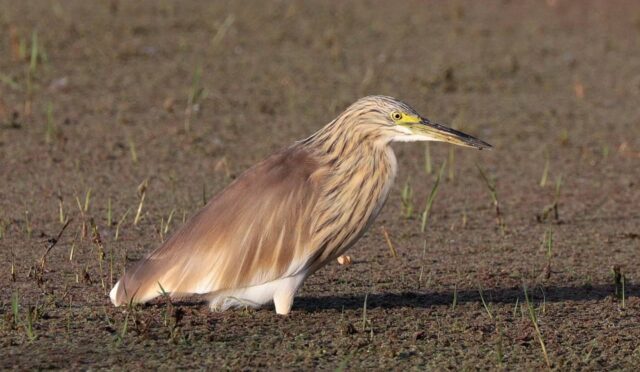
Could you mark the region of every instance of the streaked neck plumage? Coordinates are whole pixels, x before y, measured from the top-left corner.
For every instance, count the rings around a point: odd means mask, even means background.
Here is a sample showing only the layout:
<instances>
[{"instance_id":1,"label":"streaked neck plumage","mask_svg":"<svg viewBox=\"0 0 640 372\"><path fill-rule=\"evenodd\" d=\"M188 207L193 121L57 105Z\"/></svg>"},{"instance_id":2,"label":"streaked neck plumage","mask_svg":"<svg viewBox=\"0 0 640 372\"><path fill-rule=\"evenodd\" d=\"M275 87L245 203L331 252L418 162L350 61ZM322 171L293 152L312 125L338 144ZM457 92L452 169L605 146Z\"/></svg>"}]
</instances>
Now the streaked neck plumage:
<instances>
[{"instance_id":1,"label":"streaked neck plumage","mask_svg":"<svg viewBox=\"0 0 640 372\"><path fill-rule=\"evenodd\" d=\"M313 155L327 170L325 181L323 187L324 196L321 204L317 206L317 221L315 225L315 236L319 237L318 245L322 247L321 254L311 265L311 272L322 266L326 260L335 258L344 252L366 231L385 203L396 173L396 158L389 144L371 124L370 131L366 122L360 123L358 129L344 125L343 120L351 120L345 113L307 139L298 143Z\"/></svg>"}]
</instances>

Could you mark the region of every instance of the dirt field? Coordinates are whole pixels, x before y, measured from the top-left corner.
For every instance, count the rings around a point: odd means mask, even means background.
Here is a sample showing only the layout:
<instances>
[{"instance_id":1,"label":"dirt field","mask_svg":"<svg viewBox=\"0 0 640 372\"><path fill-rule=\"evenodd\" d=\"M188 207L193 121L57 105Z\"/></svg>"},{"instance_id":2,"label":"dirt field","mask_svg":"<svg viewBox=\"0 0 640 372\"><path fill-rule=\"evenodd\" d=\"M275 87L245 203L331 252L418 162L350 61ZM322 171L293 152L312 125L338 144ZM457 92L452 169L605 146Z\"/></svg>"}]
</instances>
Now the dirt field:
<instances>
[{"instance_id":1,"label":"dirt field","mask_svg":"<svg viewBox=\"0 0 640 372\"><path fill-rule=\"evenodd\" d=\"M0 367L22 369L67 368L353 369L528 370L547 368L562 370L632 370L640 364L640 8L638 3L569 1L341 2L59 1L0 1ZM203 302L190 301L168 304L165 299L130 309L112 307L106 293L125 267L152 249L235 176L270 153L314 132L356 99L367 94L385 94L401 98L429 118L460 128L494 145L494 151L480 152L438 144L429 145L430 164L424 144L396 144L400 172L386 206L369 233L350 251L353 265L328 265L305 282L288 317L277 316L272 308L212 313ZM420 230L421 216L442 162L447 161L424 234ZM392 257L382 231L384 226L399 256ZM490 188L495 187L500 214L498 219ZM67 229L42 260L68 219Z\"/></svg>"}]
</instances>

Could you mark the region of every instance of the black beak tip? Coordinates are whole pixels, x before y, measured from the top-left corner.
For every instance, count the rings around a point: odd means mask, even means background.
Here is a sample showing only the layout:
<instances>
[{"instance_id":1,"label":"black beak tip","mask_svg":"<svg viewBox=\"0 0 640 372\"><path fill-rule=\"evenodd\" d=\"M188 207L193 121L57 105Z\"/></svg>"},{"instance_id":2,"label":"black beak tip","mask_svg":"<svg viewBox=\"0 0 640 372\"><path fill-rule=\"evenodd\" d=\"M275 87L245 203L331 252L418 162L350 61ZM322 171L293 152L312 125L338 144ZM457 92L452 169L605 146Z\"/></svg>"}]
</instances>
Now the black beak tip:
<instances>
[{"instance_id":1,"label":"black beak tip","mask_svg":"<svg viewBox=\"0 0 640 372\"><path fill-rule=\"evenodd\" d=\"M494 147L492 145L477 138L472 136L466 135L465 141L467 145L467 146L472 147L478 150L490 150Z\"/></svg>"},{"instance_id":2,"label":"black beak tip","mask_svg":"<svg viewBox=\"0 0 640 372\"><path fill-rule=\"evenodd\" d=\"M480 141L480 143L478 147L477 146L478 150L489 150L489 151L493 149L493 147L492 145L487 143L483 141Z\"/></svg>"}]
</instances>

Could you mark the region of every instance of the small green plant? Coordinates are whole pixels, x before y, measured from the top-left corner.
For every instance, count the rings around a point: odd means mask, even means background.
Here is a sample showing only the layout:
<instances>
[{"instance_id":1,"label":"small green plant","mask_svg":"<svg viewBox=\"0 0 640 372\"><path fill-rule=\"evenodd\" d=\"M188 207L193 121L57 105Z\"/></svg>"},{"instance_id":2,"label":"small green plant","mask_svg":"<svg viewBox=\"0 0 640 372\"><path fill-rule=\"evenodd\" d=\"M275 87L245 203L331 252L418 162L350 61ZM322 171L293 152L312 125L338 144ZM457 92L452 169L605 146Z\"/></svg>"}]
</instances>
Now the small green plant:
<instances>
[{"instance_id":1,"label":"small green plant","mask_svg":"<svg viewBox=\"0 0 640 372\"><path fill-rule=\"evenodd\" d=\"M545 234L545 245L546 249L547 257L550 260L552 256L553 240L553 231L551 230L547 230Z\"/></svg>"},{"instance_id":2,"label":"small green plant","mask_svg":"<svg viewBox=\"0 0 640 372\"><path fill-rule=\"evenodd\" d=\"M547 262L543 272L544 279L548 280L551 275L551 262L553 254L553 230L547 230L544 235L543 240L543 245L546 251Z\"/></svg>"},{"instance_id":3,"label":"small green plant","mask_svg":"<svg viewBox=\"0 0 640 372\"><path fill-rule=\"evenodd\" d=\"M12 297L12 303L11 303L13 318L14 326L17 326L19 321L19 296L18 292L15 292Z\"/></svg>"},{"instance_id":4,"label":"small green plant","mask_svg":"<svg viewBox=\"0 0 640 372\"><path fill-rule=\"evenodd\" d=\"M455 311L457 304L458 300L457 295L458 294L457 289L457 283L454 283L454 290L452 304L451 308L453 312L454 311Z\"/></svg>"},{"instance_id":5,"label":"small green plant","mask_svg":"<svg viewBox=\"0 0 640 372\"><path fill-rule=\"evenodd\" d=\"M353 357L353 352L350 353L345 355L344 359L341 361L336 370L336 372L342 372L350 370L348 367L350 362Z\"/></svg>"},{"instance_id":6,"label":"small green plant","mask_svg":"<svg viewBox=\"0 0 640 372\"><path fill-rule=\"evenodd\" d=\"M40 56L40 46L38 42L38 35L37 31L34 30L32 33L31 48L30 59L29 70L31 74L35 74L37 68L37 64Z\"/></svg>"},{"instance_id":7,"label":"small green plant","mask_svg":"<svg viewBox=\"0 0 640 372\"><path fill-rule=\"evenodd\" d=\"M20 37L18 51L18 60L21 61L25 60L27 55L27 42L25 38L24 37Z\"/></svg>"},{"instance_id":8,"label":"small green plant","mask_svg":"<svg viewBox=\"0 0 640 372\"><path fill-rule=\"evenodd\" d=\"M449 146L449 151L448 160L449 164L448 171L448 175L447 177L448 181L453 182L455 177L455 147L453 146Z\"/></svg>"},{"instance_id":9,"label":"small green plant","mask_svg":"<svg viewBox=\"0 0 640 372\"><path fill-rule=\"evenodd\" d=\"M109 287L112 287L114 282L114 259L113 250L112 248L109 252Z\"/></svg>"},{"instance_id":10,"label":"small green plant","mask_svg":"<svg viewBox=\"0 0 640 372\"><path fill-rule=\"evenodd\" d=\"M132 208L128 208L122 216L116 225L116 231L114 237L115 241L117 241L119 237L120 228L121 226L124 222L131 209Z\"/></svg>"},{"instance_id":11,"label":"small green plant","mask_svg":"<svg viewBox=\"0 0 640 372\"><path fill-rule=\"evenodd\" d=\"M548 177L550 158L549 160L549 155L548 151L545 151L545 164L543 170L543 171L539 185L541 186L539 187L545 187L547 182Z\"/></svg>"},{"instance_id":12,"label":"small green plant","mask_svg":"<svg viewBox=\"0 0 640 372\"><path fill-rule=\"evenodd\" d=\"M130 311L127 311L121 330L119 334L117 335L117 339L116 344L119 345L123 342L126 335L127 334Z\"/></svg>"},{"instance_id":13,"label":"small green plant","mask_svg":"<svg viewBox=\"0 0 640 372\"><path fill-rule=\"evenodd\" d=\"M425 157L424 161L425 161L424 169L426 174L429 175L433 172L432 165L432 161L429 142L426 142L425 147Z\"/></svg>"},{"instance_id":14,"label":"small green plant","mask_svg":"<svg viewBox=\"0 0 640 372\"><path fill-rule=\"evenodd\" d=\"M175 216L176 208L172 209L167 219L164 229L164 233L165 235L168 233L174 214Z\"/></svg>"},{"instance_id":15,"label":"small green plant","mask_svg":"<svg viewBox=\"0 0 640 372\"><path fill-rule=\"evenodd\" d=\"M67 310L67 325L66 323L67 336L70 336L71 334L71 328L72 308L72 299L73 298L69 297L69 304Z\"/></svg>"},{"instance_id":16,"label":"small green plant","mask_svg":"<svg viewBox=\"0 0 640 372\"><path fill-rule=\"evenodd\" d=\"M164 320L164 326L168 326L169 324L169 320L168 322L170 312L172 307L172 304L171 299L168 293L163 287L159 281L157 283L160 290L161 296L166 299L167 305L164 310L163 318Z\"/></svg>"},{"instance_id":17,"label":"small green plant","mask_svg":"<svg viewBox=\"0 0 640 372\"><path fill-rule=\"evenodd\" d=\"M57 245L61 238L64 232L72 221L72 219L68 219L62 227L60 231L58 233L56 237L49 240L50 243L43 254L40 259L41 271L44 272L46 260L46 258L50 251Z\"/></svg>"},{"instance_id":18,"label":"small green plant","mask_svg":"<svg viewBox=\"0 0 640 372\"><path fill-rule=\"evenodd\" d=\"M614 291L615 297L621 301L621 308L624 309L626 304L625 305L626 300L625 287L626 278L620 266L617 265L612 268L612 272L614 281Z\"/></svg>"},{"instance_id":19,"label":"small green plant","mask_svg":"<svg viewBox=\"0 0 640 372\"><path fill-rule=\"evenodd\" d=\"M413 204L413 192L409 179L405 183L401 193L401 211L403 217L407 219L412 217L414 205Z\"/></svg>"},{"instance_id":20,"label":"small green plant","mask_svg":"<svg viewBox=\"0 0 640 372\"><path fill-rule=\"evenodd\" d=\"M500 229L503 235L505 234L505 225L502 216L499 202L497 193L496 184L495 180L491 181L486 174L478 164L475 165L479 171L481 177L485 183L490 195L495 209L496 219L496 223Z\"/></svg>"},{"instance_id":21,"label":"small green plant","mask_svg":"<svg viewBox=\"0 0 640 372\"><path fill-rule=\"evenodd\" d=\"M110 229L112 225L112 205L111 198L108 198L107 207L107 225Z\"/></svg>"},{"instance_id":22,"label":"small green plant","mask_svg":"<svg viewBox=\"0 0 640 372\"><path fill-rule=\"evenodd\" d=\"M621 279L621 306L623 310L625 307L625 297L626 299L625 290L625 285L626 279L624 275L623 275Z\"/></svg>"},{"instance_id":23,"label":"small green plant","mask_svg":"<svg viewBox=\"0 0 640 372\"><path fill-rule=\"evenodd\" d=\"M163 287L160 282L157 282L162 298L166 299L166 305L163 312L163 322L164 326L168 328L169 332L169 337L173 342L177 341L180 334L180 330L179 323L183 315L183 313L180 308L175 307L172 302L169 294Z\"/></svg>"},{"instance_id":24,"label":"small green plant","mask_svg":"<svg viewBox=\"0 0 640 372\"><path fill-rule=\"evenodd\" d=\"M12 89L16 91L21 91L22 89L18 83L10 76L5 74L0 73L0 82L8 86Z\"/></svg>"},{"instance_id":25,"label":"small green plant","mask_svg":"<svg viewBox=\"0 0 640 372\"><path fill-rule=\"evenodd\" d=\"M16 277L15 260L15 255L13 251L13 249L11 249L11 258L10 275L11 281L14 282L16 281Z\"/></svg>"},{"instance_id":26,"label":"small green plant","mask_svg":"<svg viewBox=\"0 0 640 372\"><path fill-rule=\"evenodd\" d=\"M34 77L37 71L38 61L46 61L46 54L38 39L38 33L34 30L31 36L31 47L30 52L29 65L26 71L26 95L24 105L24 114L26 118L31 116L34 85L33 82ZM20 55L26 55L26 43L22 39L20 47L21 51Z\"/></svg>"},{"instance_id":27,"label":"small green plant","mask_svg":"<svg viewBox=\"0 0 640 372\"><path fill-rule=\"evenodd\" d=\"M418 283L418 289L422 288L421 287L424 273L424 270L425 262L424 262L426 254L427 243L426 239L424 239L423 244L423 249L421 259L421 266L419 274Z\"/></svg>"},{"instance_id":28,"label":"small green plant","mask_svg":"<svg viewBox=\"0 0 640 372\"><path fill-rule=\"evenodd\" d=\"M131 159L133 164L136 164L138 161L138 157L136 149L136 146L132 136L128 134L127 138Z\"/></svg>"},{"instance_id":29,"label":"small green plant","mask_svg":"<svg viewBox=\"0 0 640 372\"><path fill-rule=\"evenodd\" d=\"M89 209L90 205L91 195L91 188L89 188L85 194L84 205L81 203L80 199L76 194L75 198L77 206L80 212L82 224L81 227L81 240L87 237L88 233L87 220L87 213Z\"/></svg>"},{"instance_id":30,"label":"small green plant","mask_svg":"<svg viewBox=\"0 0 640 372\"><path fill-rule=\"evenodd\" d=\"M158 231L160 237L161 243L165 238L168 233L172 220L176 210L173 208L167 218L166 223L165 222L164 217L161 217L160 226L160 227Z\"/></svg>"},{"instance_id":31,"label":"small green plant","mask_svg":"<svg viewBox=\"0 0 640 372\"><path fill-rule=\"evenodd\" d=\"M46 121L45 142L48 144L50 144L52 140L55 133L55 129L53 117L53 106L51 102L50 101L47 105L46 110Z\"/></svg>"},{"instance_id":32,"label":"small green plant","mask_svg":"<svg viewBox=\"0 0 640 372\"><path fill-rule=\"evenodd\" d=\"M217 47L224 38L226 34L233 24L235 20L235 16L233 14L229 14L217 29L215 34L211 41L211 47Z\"/></svg>"},{"instance_id":33,"label":"small green plant","mask_svg":"<svg viewBox=\"0 0 640 372\"><path fill-rule=\"evenodd\" d=\"M397 256L397 252L395 248L392 243L388 233L385 227L383 226L382 225L381 229L384 238L386 242L390 252L391 257L396 258Z\"/></svg>"},{"instance_id":34,"label":"small green plant","mask_svg":"<svg viewBox=\"0 0 640 372\"><path fill-rule=\"evenodd\" d=\"M25 210L25 232L28 238L31 238L33 229L32 227L31 220L31 215L29 211L27 210Z\"/></svg>"},{"instance_id":35,"label":"small green plant","mask_svg":"<svg viewBox=\"0 0 640 372\"><path fill-rule=\"evenodd\" d=\"M91 189L90 187L84 195L84 206L80 205L80 201L81 200L76 197L76 201L78 204L78 206L82 212L87 213L89 210L90 205L91 207Z\"/></svg>"},{"instance_id":36,"label":"small green plant","mask_svg":"<svg viewBox=\"0 0 640 372\"><path fill-rule=\"evenodd\" d=\"M140 199L136 214L133 223L136 227L141 218L143 205L146 195L146 193L148 185L148 179L145 179L138 187L138 195Z\"/></svg>"},{"instance_id":37,"label":"small green plant","mask_svg":"<svg viewBox=\"0 0 640 372\"><path fill-rule=\"evenodd\" d=\"M537 215L536 218L539 222L545 222L553 212L553 217L556 222L560 221L559 216L559 198L561 190L562 182L562 176L560 175L556 180L556 185L553 202L550 204L545 206L540 214Z\"/></svg>"},{"instance_id":38,"label":"small green plant","mask_svg":"<svg viewBox=\"0 0 640 372\"><path fill-rule=\"evenodd\" d=\"M185 115L184 128L186 132L189 132L191 127L191 120L193 112L198 110L198 106L200 101L204 95L204 89L201 84L202 72L202 67L198 66L195 70L193 76L191 87L188 94L187 106L185 110Z\"/></svg>"},{"instance_id":39,"label":"small green plant","mask_svg":"<svg viewBox=\"0 0 640 372\"><path fill-rule=\"evenodd\" d=\"M24 321L21 321L19 292L15 292L12 297L11 302L12 326L15 330L16 329L21 326L25 333L29 342L31 342L35 340L37 336L36 336L33 325L38 318L42 314L43 310L37 305L33 307L26 307L26 313L24 317Z\"/></svg>"},{"instance_id":40,"label":"small green plant","mask_svg":"<svg viewBox=\"0 0 640 372\"><path fill-rule=\"evenodd\" d=\"M526 286L524 286L524 293L529 317L534 327L545 361L548 368L551 369L551 365L550 361L545 344L542 334L538 325L538 321L534 307L530 300L528 295Z\"/></svg>"},{"instance_id":41,"label":"small green plant","mask_svg":"<svg viewBox=\"0 0 640 372\"><path fill-rule=\"evenodd\" d=\"M422 214L421 223L421 232L425 231L426 226L433 202L434 201L438 191L439 185L446 163L446 161L442 163L442 164L438 173L435 181L426 203L425 208Z\"/></svg>"},{"instance_id":42,"label":"small green plant","mask_svg":"<svg viewBox=\"0 0 640 372\"><path fill-rule=\"evenodd\" d=\"M133 223L136 227L141 218L142 210L144 202L146 195L146 193L143 193L140 198L140 199L136 214Z\"/></svg>"},{"instance_id":43,"label":"small green plant","mask_svg":"<svg viewBox=\"0 0 640 372\"><path fill-rule=\"evenodd\" d=\"M479 288L479 292L482 303L488 315L491 320L495 320L494 319L493 315L489 307L484 298L483 293L481 285Z\"/></svg>"},{"instance_id":44,"label":"small green plant","mask_svg":"<svg viewBox=\"0 0 640 372\"><path fill-rule=\"evenodd\" d=\"M91 239L96 248L97 253L97 257L99 268L99 275L101 286L106 293L106 286L103 273L104 273L103 263L105 259L106 255L104 247L102 238L93 218L90 218L91 234Z\"/></svg>"},{"instance_id":45,"label":"small green plant","mask_svg":"<svg viewBox=\"0 0 640 372\"><path fill-rule=\"evenodd\" d=\"M62 225L63 224L66 222L65 212L64 214L64 206L63 199L61 195L62 194L58 194L58 198L59 214L59 221Z\"/></svg>"},{"instance_id":46,"label":"small green plant","mask_svg":"<svg viewBox=\"0 0 640 372\"><path fill-rule=\"evenodd\" d=\"M541 286L540 289L541 292L543 297L542 300L542 302L539 308L541 312L543 315L546 314L546 294L544 290L544 287Z\"/></svg>"},{"instance_id":47,"label":"small green plant","mask_svg":"<svg viewBox=\"0 0 640 372\"><path fill-rule=\"evenodd\" d=\"M593 339L590 343L589 351L587 353L583 359L583 363L588 363L591 358L592 353L595 347L598 346L598 343L596 339ZM638 350L637 348L636 350Z\"/></svg>"},{"instance_id":48,"label":"small green plant","mask_svg":"<svg viewBox=\"0 0 640 372\"><path fill-rule=\"evenodd\" d=\"M28 309L25 318L25 324L24 326L25 332L29 341L29 342L33 342L36 338L36 336L35 332L33 328L33 324L35 320L36 314L37 309L32 309L34 310Z\"/></svg>"},{"instance_id":49,"label":"small green plant","mask_svg":"<svg viewBox=\"0 0 640 372\"><path fill-rule=\"evenodd\" d=\"M569 144L570 140L569 130L568 132L567 128L562 128L561 133L560 131L559 141L561 145L565 145Z\"/></svg>"},{"instance_id":50,"label":"small green plant","mask_svg":"<svg viewBox=\"0 0 640 372\"><path fill-rule=\"evenodd\" d=\"M367 319L367 307L368 293L365 294L365 295L363 307L362 318L362 331L365 331L368 320Z\"/></svg>"},{"instance_id":51,"label":"small green plant","mask_svg":"<svg viewBox=\"0 0 640 372\"><path fill-rule=\"evenodd\" d=\"M73 261L73 259L75 248L75 242L73 242L70 248L69 257L69 261Z\"/></svg>"},{"instance_id":52,"label":"small green plant","mask_svg":"<svg viewBox=\"0 0 640 372\"><path fill-rule=\"evenodd\" d=\"M498 342L496 346L496 361L499 366L502 366L504 362L504 355L503 338L503 334L502 330L498 327L498 324L496 324L496 331L498 335Z\"/></svg>"},{"instance_id":53,"label":"small green plant","mask_svg":"<svg viewBox=\"0 0 640 372\"><path fill-rule=\"evenodd\" d=\"M124 340L127 334L129 325L129 320L132 316L135 325L135 316L136 306L133 300L134 296L131 296L130 300L128 301L127 306L125 311L126 313L125 318L121 327L119 333L116 334L115 339L115 343L118 347ZM105 314L106 316L106 311Z\"/></svg>"}]
</instances>

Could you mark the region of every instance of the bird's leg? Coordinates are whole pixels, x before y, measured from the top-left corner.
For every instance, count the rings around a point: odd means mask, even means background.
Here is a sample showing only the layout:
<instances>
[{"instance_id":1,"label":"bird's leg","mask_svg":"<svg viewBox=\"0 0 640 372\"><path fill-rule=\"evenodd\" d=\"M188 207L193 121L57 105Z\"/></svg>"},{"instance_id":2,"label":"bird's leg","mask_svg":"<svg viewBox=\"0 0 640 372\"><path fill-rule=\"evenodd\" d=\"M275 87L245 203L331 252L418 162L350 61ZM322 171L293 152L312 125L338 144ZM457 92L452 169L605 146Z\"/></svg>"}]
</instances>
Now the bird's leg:
<instances>
[{"instance_id":1,"label":"bird's leg","mask_svg":"<svg viewBox=\"0 0 640 372\"><path fill-rule=\"evenodd\" d=\"M290 311L293 303L293 299L295 294L295 290L285 292L287 291L279 291L274 294L274 301L276 313L282 315L287 315Z\"/></svg>"},{"instance_id":2,"label":"bird's leg","mask_svg":"<svg viewBox=\"0 0 640 372\"><path fill-rule=\"evenodd\" d=\"M296 292L302 283L304 279L304 275L300 274L301 275L285 278L280 280L281 282L278 286L274 293L273 299L277 315L278 314L283 315L287 315L290 311L293 303L293 299Z\"/></svg>"}]
</instances>

